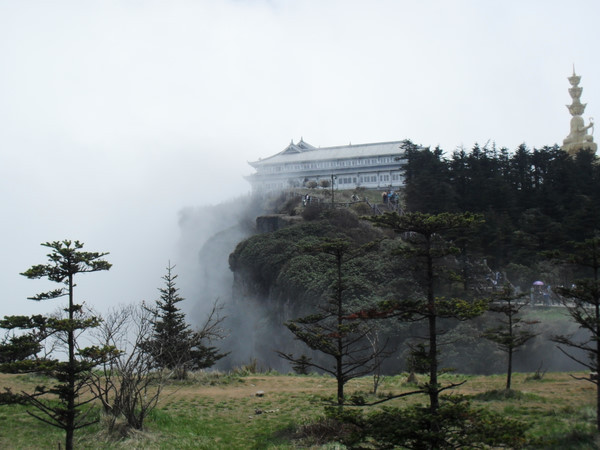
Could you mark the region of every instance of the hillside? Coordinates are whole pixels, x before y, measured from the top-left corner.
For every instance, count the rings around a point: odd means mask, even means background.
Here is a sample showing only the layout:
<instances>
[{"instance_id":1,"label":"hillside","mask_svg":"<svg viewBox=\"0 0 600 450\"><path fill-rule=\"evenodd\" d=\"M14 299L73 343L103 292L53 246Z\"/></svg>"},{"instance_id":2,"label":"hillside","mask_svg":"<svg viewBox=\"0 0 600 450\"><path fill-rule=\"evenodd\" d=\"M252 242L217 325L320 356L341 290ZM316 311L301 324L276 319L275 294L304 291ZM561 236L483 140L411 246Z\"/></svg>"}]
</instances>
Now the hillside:
<instances>
[{"instance_id":1,"label":"hillside","mask_svg":"<svg viewBox=\"0 0 600 450\"><path fill-rule=\"evenodd\" d=\"M255 235L239 243L229 258L229 264L234 276L232 302L232 310L240 313L232 318L233 330L244 330L243 339L236 339L233 349L233 366L256 358L262 367L288 371L289 367L276 357L275 351L284 349L288 352L307 352L306 348L294 338L284 326L284 322L311 313L327 294L331 266L320 257L304 253L302 247L321 238L342 237L359 246L372 241L380 242L377 248L352 263L345 274L354 287L351 295L356 299L370 304L413 294L420 289L410 274L408 262L394 255L400 242L388 231L374 227L350 208L337 210L305 208L300 207L302 219L278 230ZM446 367L454 367L463 373L501 373L504 369L504 355L496 349L495 345L481 338L482 330L494 324L497 317L489 313L473 321L464 322L447 320L443 323L451 343L443 349L442 364ZM578 330L560 308L533 306L527 312L527 316L541 321L538 327L539 336L530 342L516 357L516 370L533 371L541 367L547 370L570 370L578 367L558 350L549 338L555 334ZM421 324L388 320L384 322L385 334L397 352L383 364L386 373L396 373L407 368L408 349L406 345L410 338L425 333ZM488 296L490 270L479 260L473 260L472 284L480 287L476 295Z\"/></svg>"}]
</instances>

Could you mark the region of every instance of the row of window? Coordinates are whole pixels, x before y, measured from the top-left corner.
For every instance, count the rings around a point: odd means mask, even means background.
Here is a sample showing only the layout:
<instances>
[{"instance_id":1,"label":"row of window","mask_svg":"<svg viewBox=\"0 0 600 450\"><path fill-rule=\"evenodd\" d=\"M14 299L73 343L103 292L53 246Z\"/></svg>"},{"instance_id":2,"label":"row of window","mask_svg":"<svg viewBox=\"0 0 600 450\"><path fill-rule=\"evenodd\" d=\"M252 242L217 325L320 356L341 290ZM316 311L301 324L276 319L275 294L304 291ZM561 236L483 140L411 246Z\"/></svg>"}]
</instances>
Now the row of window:
<instances>
[{"instance_id":1,"label":"row of window","mask_svg":"<svg viewBox=\"0 0 600 450\"><path fill-rule=\"evenodd\" d=\"M349 185L365 185L381 183L389 185L390 181L395 184L399 184L402 179L399 172L394 173L368 174L357 176L341 176L336 179L336 184L341 187L346 187ZM268 182L263 185L263 188L267 190L273 190L282 189L288 185L282 182ZM298 185L300 185L300 181L298 181ZM327 177L322 179L328 179Z\"/></svg>"},{"instance_id":2,"label":"row of window","mask_svg":"<svg viewBox=\"0 0 600 450\"><path fill-rule=\"evenodd\" d=\"M400 181L400 173L393 173L391 176L383 173L379 175L379 180L377 175L362 175L358 177L358 183L377 183L377 181L387 183L391 180L396 182ZM348 184L352 183L356 184L357 177L342 177L339 182L341 184Z\"/></svg>"},{"instance_id":3,"label":"row of window","mask_svg":"<svg viewBox=\"0 0 600 450\"><path fill-rule=\"evenodd\" d=\"M338 167L369 166L380 164L388 164L393 162L393 158L390 156L388 157L368 158L349 160L344 160L316 162L310 162L298 164L288 164L273 166L265 166L262 171L269 173L294 171L316 169L324 169Z\"/></svg>"},{"instance_id":4,"label":"row of window","mask_svg":"<svg viewBox=\"0 0 600 450\"><path fill-rule=\"evenodd\" d=\"M379 180L377 175L366 175L368 176L350 177L342 177L338 178L338 184L342 185L351 184L356 184L358 179L358 183L375 183ZM379 175L380 181L389 181L389 175Z\"/></svg>"}]
</instances>

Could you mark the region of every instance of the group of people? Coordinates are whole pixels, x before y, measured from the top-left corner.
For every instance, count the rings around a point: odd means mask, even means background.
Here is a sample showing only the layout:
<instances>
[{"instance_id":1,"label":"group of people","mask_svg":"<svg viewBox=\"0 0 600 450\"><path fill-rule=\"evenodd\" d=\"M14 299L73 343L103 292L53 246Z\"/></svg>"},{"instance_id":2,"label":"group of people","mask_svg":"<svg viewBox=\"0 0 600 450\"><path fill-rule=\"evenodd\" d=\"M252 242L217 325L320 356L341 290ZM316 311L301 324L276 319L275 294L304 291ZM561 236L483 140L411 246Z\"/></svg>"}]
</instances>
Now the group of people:
<instances>
[{"instance_id":1,"label":"group of people","mask_svg":"<svg viewBox=\"0 0 600 450\"><path fill-rule=\"evenodd\" d=\"M387 203L395 204L393 205L398 204L399 198L399 197L398 193L393 191L394 190L387 190L389 191L384 191L382 194L382 200L384 204L389 204Z\"/></svg>"}]
</instances>

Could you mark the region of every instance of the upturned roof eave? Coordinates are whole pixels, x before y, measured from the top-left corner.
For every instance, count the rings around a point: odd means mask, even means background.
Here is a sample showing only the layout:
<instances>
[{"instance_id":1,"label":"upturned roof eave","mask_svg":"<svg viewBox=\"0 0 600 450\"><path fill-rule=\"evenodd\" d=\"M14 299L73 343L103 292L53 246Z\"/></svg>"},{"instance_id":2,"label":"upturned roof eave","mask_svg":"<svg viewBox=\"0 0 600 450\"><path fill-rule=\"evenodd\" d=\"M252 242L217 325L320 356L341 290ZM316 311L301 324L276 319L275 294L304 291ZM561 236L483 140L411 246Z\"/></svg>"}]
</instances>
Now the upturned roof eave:
<instances>
[{"instance_id":1,"label":"upturned roof eave","mask_svg":"<svg viewBox=\"0 0 600 450\"><path fill-rule=\"evenodd\" d=\"M306 161L310 161L315 160L314 155L315 152L319 153L320 159L324 160L329 159L337 159L374 156L372 155L349 155L345 156L327 155L324 158L322 153L338 151L344 149L351 149L355 151L375 147L398 145L398 150L379 153L377 154L382 156L391 155L397 155L405 152L401 149L401 145L406 141L386 141L388 142L383 142L363 144L338 146L317 148L308 149L297 153L289 154L291 158L297 155L301 155L306 156ZM283 156L289 148L289 146L282 151L269 157L256 161L248 162L248 164L255 168L258 166L271 163L276 158ZM302 162L304 159L297 159L293 162Z\"/></svg>"}]
</instances>

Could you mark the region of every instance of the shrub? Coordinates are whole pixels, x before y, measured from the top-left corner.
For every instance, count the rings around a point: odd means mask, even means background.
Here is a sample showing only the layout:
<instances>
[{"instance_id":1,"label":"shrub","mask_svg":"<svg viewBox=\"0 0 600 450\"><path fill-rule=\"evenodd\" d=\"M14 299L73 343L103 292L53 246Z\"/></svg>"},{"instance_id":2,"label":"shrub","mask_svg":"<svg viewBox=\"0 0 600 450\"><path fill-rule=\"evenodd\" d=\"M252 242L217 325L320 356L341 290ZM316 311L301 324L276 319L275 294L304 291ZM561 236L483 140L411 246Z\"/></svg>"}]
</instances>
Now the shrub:
<instances>
[{"instance_id":1,"label":"shrub","mask_svg":"<svg viewBox=\"0 0 600 450\"><path fill-rule=\"evenodd\" d=\"M370 206L363 202L359 203L356 203L351 206L351 209L356 213L361 216L365 215L369 215L373 213L373 212Z\"/></svg>"},{"instance_id":2,"label":"shrub","mask_svg":"<svg viewBox=\"0 0 600 450\"><path fill-rule=\"evenodd\" d=\"M313 221L319 219L321 215L321 210L318 206L312 205L308 205L303 211L301 215L304 220L309 221Z\"/></svg>"},{"instance_id":3,"label":"shrub","mask_svg":"<svg viewBox=\"0 0 600 450\"><path fill-rule=\"evenodd\" d=\"M381 410L375 411L367 415L358 414L354 412L328 410L328 414L341 422L352 425L357 431L345 437L344 444L351 446L358 446L365 442L375 443L376 448L429 448L444 449L507 446L511 448L521 448L526 444L525 433L528 425L488 410L472 407L469 402L462 397L447 397L435 414L431 413L430 409L419 405L406 408L385 407Z\"/></svg>"}]
</instances>

